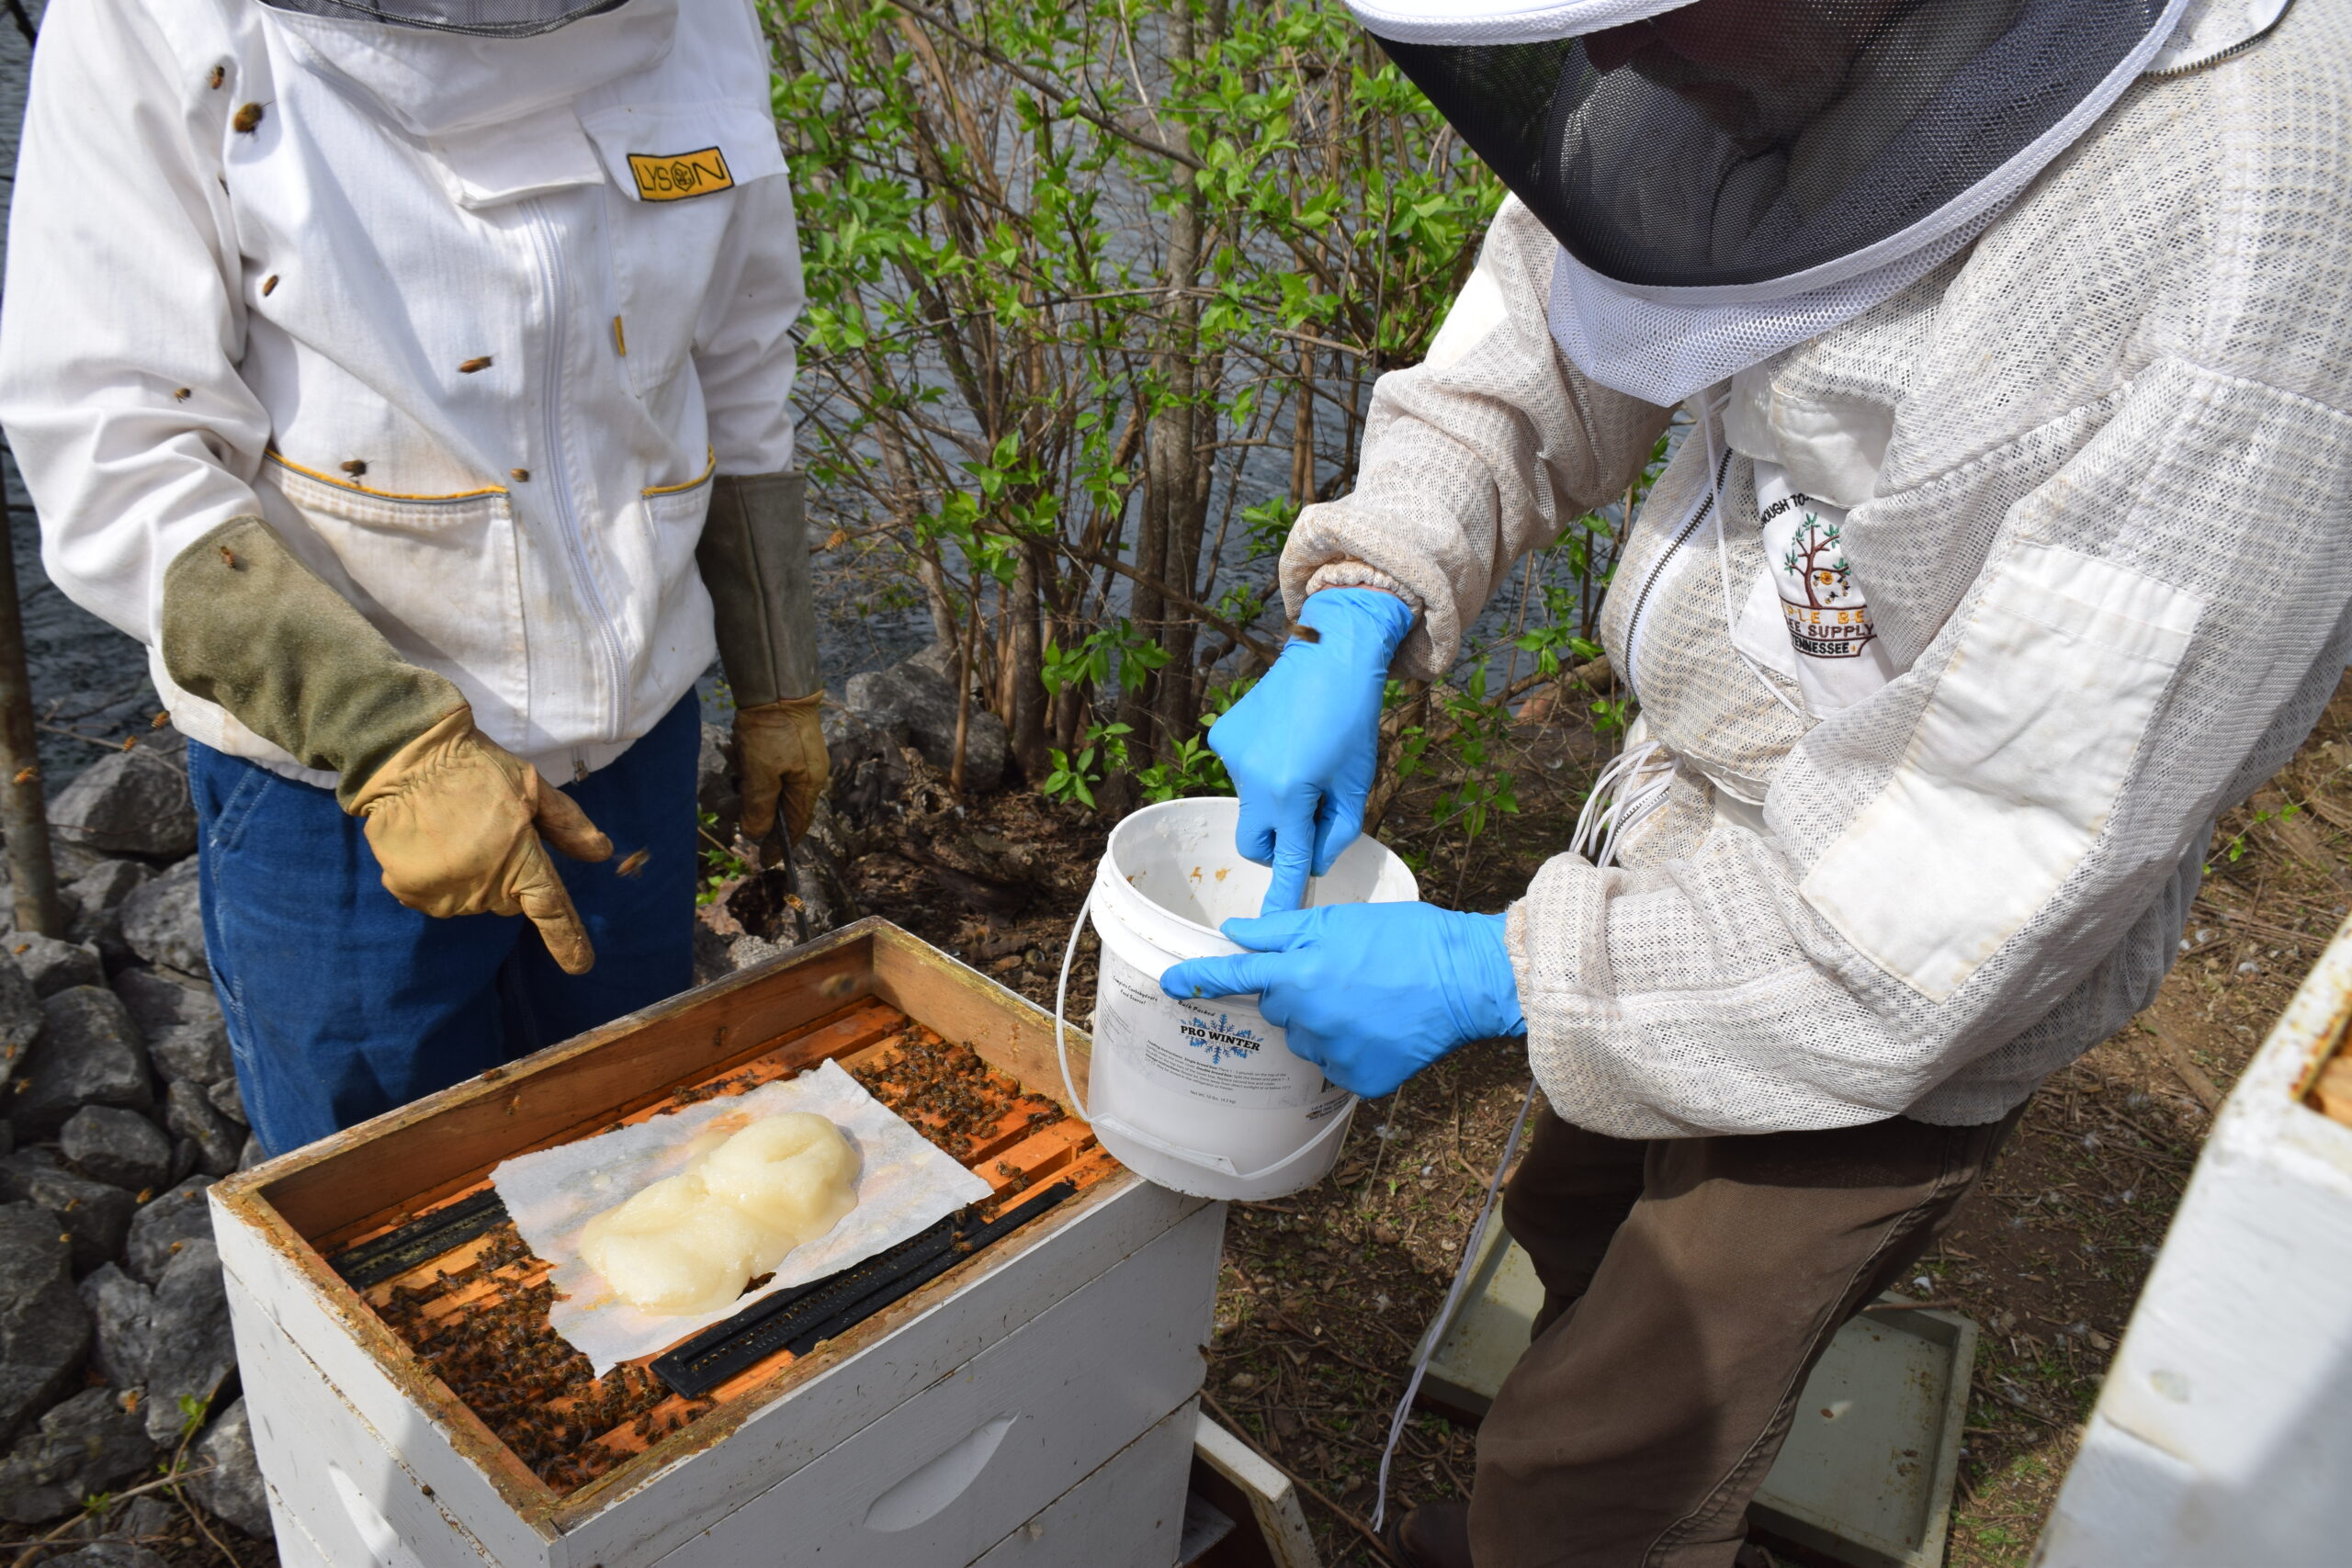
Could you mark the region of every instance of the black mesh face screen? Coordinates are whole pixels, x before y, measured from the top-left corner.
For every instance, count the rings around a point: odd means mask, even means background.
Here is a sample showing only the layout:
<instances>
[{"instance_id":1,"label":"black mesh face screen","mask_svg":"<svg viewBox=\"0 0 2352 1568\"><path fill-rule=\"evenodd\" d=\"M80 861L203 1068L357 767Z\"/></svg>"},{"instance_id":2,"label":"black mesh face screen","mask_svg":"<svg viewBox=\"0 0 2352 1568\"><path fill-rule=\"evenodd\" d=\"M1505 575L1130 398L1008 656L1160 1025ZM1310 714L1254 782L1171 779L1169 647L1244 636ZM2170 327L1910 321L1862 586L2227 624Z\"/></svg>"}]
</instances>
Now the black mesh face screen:
<instances>
[{"instance_id":1,"label":"black mesh face screen","mask_svg":"<svg viewBox=\"0 0 2352 1568\"><path fill-rule=\"evenodd\" d=\"M1711 287L1769 283L1827 265L1928 220L2048 131L2113 72L2164 14L2163 0L1699 0L1639 23L1561 41L1455 47L1379 40L1461 135L1581 262L1602 276L1643 287Z\"/></svg>"},{"instance_id":2,"label":"black mesh face screen","mask_svg":"<svg viewBox=\"0 0 2352 1568\"><path fill-rule=\"evenodd\" d=\"M629 0L262 0L276 9L334 18L371 20L392 25L493 38L526 38L552 31L582 17L618 9Z\"/></svg>"}]
</instances>

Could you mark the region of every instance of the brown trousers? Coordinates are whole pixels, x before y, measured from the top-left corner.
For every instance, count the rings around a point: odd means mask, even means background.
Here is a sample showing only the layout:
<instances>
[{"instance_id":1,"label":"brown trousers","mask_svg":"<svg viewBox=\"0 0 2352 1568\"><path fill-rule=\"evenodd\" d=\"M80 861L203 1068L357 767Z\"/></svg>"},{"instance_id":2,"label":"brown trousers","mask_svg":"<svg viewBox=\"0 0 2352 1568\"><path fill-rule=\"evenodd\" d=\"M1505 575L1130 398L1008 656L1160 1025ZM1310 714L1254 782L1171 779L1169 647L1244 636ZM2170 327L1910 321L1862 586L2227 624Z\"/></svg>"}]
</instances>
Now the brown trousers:
<instances>
[{"instance_id":1,"label":"brown trousers","mask_svg":"<svg viewBox=\"0 0 2352 1568\"><path fill-rule=\"evenodd\" d=\"M1506 1380L1480 1430L1470 1531L1476 1568L1728 1568L1744 1539L1747 1503L1773 1463L1806 1377L1839 1325L1895 1280L1937 1240L2018 1116L1991 1124L1944 1128L1901 1118L1833 1131L1638 1142L1602 1137L1544 1113L1503 1201L1505 1224L1532 1259L1547 1294L1531 1347Z\"/></svg>"}]
</instances>

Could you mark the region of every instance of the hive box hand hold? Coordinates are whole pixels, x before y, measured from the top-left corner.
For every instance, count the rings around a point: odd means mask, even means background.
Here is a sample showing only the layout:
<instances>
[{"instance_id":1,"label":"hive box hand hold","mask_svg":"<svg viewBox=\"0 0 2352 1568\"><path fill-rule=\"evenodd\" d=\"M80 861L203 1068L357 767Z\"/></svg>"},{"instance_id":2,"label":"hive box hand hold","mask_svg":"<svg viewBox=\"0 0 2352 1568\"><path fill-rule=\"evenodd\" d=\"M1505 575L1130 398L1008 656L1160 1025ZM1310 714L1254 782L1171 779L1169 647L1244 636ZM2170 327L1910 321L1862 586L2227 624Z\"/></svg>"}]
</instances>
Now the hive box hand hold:
<instances>
[{"instance_id":1,"label":"hive box hand hold","mask_svg":"<svg viewBox=\"0 0 2352 1568\"><path fill-rule=\"evenodd\" d=\"M254 1431L285 1562L561 1568L731 1568L741 1563L1097 1568L1173 1562L1184 1506L1188 1434L1210 1325L1223 1209L1142 1181L1109 1157L1062 1102L1048 1015L894 927L872 919L220 1183L211 1191ZM598 1377L546 1326L556 1288L489 1190L498 1163L788 1077L831 1059L985 1183L990 1193L873 1276L781 1292L777 1333L729 1319L694 1339L695 1376L666 1379L648 1354ZM825 1291L824 1312L790 1313L798 1290ZM1072 1075L1084 1085L1087 1043L1076 1038Z\"/></svg>"}]
</instances>

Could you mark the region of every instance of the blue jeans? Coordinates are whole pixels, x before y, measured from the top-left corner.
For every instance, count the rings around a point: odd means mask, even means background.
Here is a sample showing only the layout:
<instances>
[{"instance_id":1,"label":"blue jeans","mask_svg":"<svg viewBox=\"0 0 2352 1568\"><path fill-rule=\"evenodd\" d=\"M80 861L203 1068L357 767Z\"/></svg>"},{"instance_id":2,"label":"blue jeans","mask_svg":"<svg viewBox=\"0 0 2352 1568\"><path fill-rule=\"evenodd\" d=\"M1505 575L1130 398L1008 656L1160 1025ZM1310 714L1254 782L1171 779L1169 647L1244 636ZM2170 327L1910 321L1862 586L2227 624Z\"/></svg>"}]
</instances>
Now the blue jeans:
<instances>
[{"instance_id":1,"label":"blue jeans","mask_svg":"<svg viewBox=\"0 0 2352 1568\"><path fill-rule=\"evenodd\" d=\"M551 852L596 951L594 969L575 977L558 968L526 919L486 914L435 920L399 905L386 890L360 820L343 812L332 794L190 741L187 771L200 825L200 891L207 948L252 1129L266 1150L277 1155L667 997L691 984L696 827L697 703L691 694L613 764L563 788L616 845L612 859L590 866ZM617 875L622 859L640 848L649 853L638 875Z\"/></svg>"}]
</instances>

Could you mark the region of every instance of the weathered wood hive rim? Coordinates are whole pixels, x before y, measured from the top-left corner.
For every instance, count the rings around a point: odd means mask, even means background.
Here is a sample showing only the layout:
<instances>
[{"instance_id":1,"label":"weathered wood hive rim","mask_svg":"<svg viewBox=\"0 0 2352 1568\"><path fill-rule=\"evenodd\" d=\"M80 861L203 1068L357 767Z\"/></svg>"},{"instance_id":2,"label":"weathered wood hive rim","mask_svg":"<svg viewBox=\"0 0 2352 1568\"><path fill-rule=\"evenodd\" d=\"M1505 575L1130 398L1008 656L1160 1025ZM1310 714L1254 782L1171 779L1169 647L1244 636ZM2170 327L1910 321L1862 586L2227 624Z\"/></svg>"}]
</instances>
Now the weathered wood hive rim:
<instances>
[{"instance_id":1,"label":"weathered wood hive rim","mask_svg":"<svg viewBox=\"0 0 2352 1568\"><path fill-rule=\"evenodd\" d=\"M1051 1237L1142 1181L1117 1167L1035 1220L775 1373L580 1488L561 1494L543 1481L442 1380L422 1365L369 1302L327 1262L329 1253L451 1200L510 1156L573 1140L777 1049L779 1037L876 998L938 1030L938 1009L962 990L989 1004L970 1010L984 1027L968 1042L984 1059L1074 1116L1052 1064L1053 1018L1036 1005L880 918L867 918L741 971L522 1058L214 1184L215 1222L243 1224L263 1241L414 1406L436 1423L515 1514L550 1539L596 1516L865 1352L979 1279L1013 1268ZM1082 1030L1069 1029L1071 1077L1084 1095L1091 1043ZM398 1138L408 1172L385 1169L379 1145ZM624 1038L638 1042L636 1051L608 1050Z\"/></svg>"}]
</instances>

